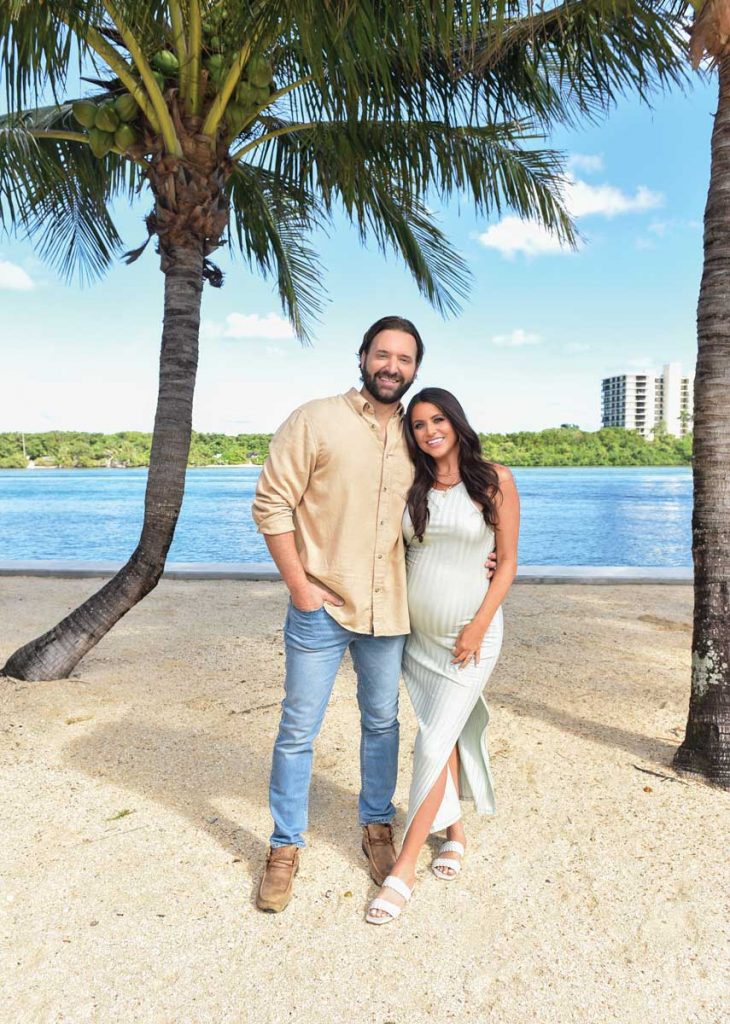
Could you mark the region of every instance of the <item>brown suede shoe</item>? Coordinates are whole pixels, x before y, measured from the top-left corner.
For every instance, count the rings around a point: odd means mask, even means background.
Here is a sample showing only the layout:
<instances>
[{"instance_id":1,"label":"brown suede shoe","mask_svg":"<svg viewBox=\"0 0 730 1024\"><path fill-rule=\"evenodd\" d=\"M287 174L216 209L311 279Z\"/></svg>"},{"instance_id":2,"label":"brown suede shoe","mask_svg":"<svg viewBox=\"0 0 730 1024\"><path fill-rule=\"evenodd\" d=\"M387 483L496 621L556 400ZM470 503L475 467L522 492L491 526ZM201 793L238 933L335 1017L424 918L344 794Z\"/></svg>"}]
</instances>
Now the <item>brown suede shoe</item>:
<instances>
[{"instance_id":1,"label":"brown suede shoe","mask_svg":"<svg viewBox=\"0 0 730 1024\"><path fill-rule=\"evenodd\" d=\"M256 900L257 907L264 911L277 913L285 909L291 898L293 890L293 882L299 866L299 848L295 845L286 845L281 847L269 849L266 864L259 888Z\"/></svg>"},{"instance_id":2,"label":"brown suede shoe","mask_svg":"<svg viewBox=\"0 0 730 1024\"><path fill-rule=\"evenodd\" d=\"M396 860L396 854L393 842L392 826L388 823L376 823L363 826L362 848L369 861L371 879L381 886L385 878L390 872Z\"/></svg>"}]
</instances>

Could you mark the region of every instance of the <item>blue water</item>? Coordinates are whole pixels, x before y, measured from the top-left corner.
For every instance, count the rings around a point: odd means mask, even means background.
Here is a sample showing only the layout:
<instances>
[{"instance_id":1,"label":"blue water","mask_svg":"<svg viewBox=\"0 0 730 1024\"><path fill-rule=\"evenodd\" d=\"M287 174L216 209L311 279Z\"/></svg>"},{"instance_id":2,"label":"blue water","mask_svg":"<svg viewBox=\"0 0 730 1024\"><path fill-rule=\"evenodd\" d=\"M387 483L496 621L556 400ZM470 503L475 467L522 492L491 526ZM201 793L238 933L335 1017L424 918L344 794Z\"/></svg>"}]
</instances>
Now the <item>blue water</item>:
<instances>
[{"instance_id":1,"label":"blue water","mask_svg":"<svg viewBox=\"0 0 730 1024\"><path fill-rule=\"evenodd\" d=\"M527 468L514 471L522 502L520 561L524 564L551 565L691 566L691 471L687 468L631 468ZM146 469L132 470L0 470L0 560L26 559L124 560L135 547L142 521ZM185 499L169 560L181 562L267 562L267 551L251 520L250 509L259 468L189 469Z\"/></svg>"}]
</instances>

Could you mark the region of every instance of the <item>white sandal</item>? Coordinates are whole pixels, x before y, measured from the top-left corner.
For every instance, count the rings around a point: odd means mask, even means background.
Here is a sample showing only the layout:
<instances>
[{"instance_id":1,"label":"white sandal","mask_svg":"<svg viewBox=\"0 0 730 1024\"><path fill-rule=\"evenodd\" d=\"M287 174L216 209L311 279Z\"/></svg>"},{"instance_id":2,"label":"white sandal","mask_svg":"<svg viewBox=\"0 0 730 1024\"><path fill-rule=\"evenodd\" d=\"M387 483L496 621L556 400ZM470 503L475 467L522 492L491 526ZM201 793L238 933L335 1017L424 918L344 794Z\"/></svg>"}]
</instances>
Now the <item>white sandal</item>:
<instances>
[{"instance_id":1,"label":"white sandal","mask_svg":"<svg viewBox=\"0 0 730 1024\"><path fill-rule=\"evenodd\" d=\"M365 922L377 925L389 923L399 916L403 908L384 898L376 897L369 905ZM381 889L388 888L401 895L408 904L413 890L397 876L389 875L383 881ZM373 916L373 910L384 910L388 916Z\"/></svg>"},{"instance_id":2,"label":"white sandal","mask_svg":"<svg viewBox=\"0 0 730 1024\"><path fill-rule=\"evenodd\" d=\"M465 851L465 847L461 842L455 841L445 841L438 850L439 855L433 860L431 867L433 872L436 877L442 880L448 881L453 880L457 876L461 869L461 858L463 858ZM448 852L458 853L460 860L439 856ZM452 873L446 873L442 868L450 868Z\"/></svg>"}]
</instances>

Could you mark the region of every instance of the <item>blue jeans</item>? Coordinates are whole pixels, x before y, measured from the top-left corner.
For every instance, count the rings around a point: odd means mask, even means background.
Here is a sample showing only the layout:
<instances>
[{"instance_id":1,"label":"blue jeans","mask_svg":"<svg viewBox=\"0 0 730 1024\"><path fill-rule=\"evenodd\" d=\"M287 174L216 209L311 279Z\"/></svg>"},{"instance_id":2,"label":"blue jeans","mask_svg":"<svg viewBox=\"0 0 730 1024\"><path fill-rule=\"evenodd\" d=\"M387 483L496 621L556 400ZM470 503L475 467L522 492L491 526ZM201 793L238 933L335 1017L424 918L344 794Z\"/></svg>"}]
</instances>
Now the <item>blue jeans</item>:
<instances>
[{"instance_id":1,"label":"blue jeans","mask_svg":"<svg viewBox=\"0 0 730 1024\"><path fill-rule=\"evenodd\" d=\"M275 827L270 842L273 847L291 844L304 847L303 832L307 829L309 792L312 769L313 745L321 726L337 673L346 650L350 649L357 678L357 696L361 719L359 820L361 824L392 821L395 811L392 800L396 784L399 734L398 713L398 689L405 636L376 636L352 632L339 625L324 608L311 612L301 612L290 603L284 627L286 658L285 693L279 730L274 748L270 790L270 808Z\"/></svg>"}]
</instances>

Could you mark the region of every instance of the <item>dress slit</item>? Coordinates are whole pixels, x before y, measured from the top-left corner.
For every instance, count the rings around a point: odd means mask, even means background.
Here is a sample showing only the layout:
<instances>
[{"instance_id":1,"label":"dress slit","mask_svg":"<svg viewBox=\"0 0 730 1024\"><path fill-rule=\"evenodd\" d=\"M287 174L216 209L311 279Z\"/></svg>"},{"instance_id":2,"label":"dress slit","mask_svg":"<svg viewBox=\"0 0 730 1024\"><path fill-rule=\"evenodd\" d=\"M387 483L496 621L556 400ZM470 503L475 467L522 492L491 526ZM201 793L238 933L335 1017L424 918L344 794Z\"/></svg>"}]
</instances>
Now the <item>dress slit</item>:
<instances>
[{"instance_id":1,"label":"dress slit","mask_svg":"<svg viewBox=\"0 0 730 1024\"><path fill-rule=\"evenodd\" d=\"M473 799L479 813L494 814L494 800L486 739L489 711L480 691L472 703L466 705L447 731L443 731L443 715L439 722L440 728L435 729L426 724L425 717L434 701L428 698L438 694L424 693L424 687L408 687L419 725L413 757L413 770L406 827L407 831L420 807L432 789L448 761L454 747L458 744L460 761L458 796L450 771L447 775L444 795L431 827L431 833L446 829L461 818L461 800ZM448 692L449 680L444 680L441 692ZM455 690L463 692L462 687L456 685ZM496 665L497 655L492 660Z\"/></svg>"}]
</instances>

